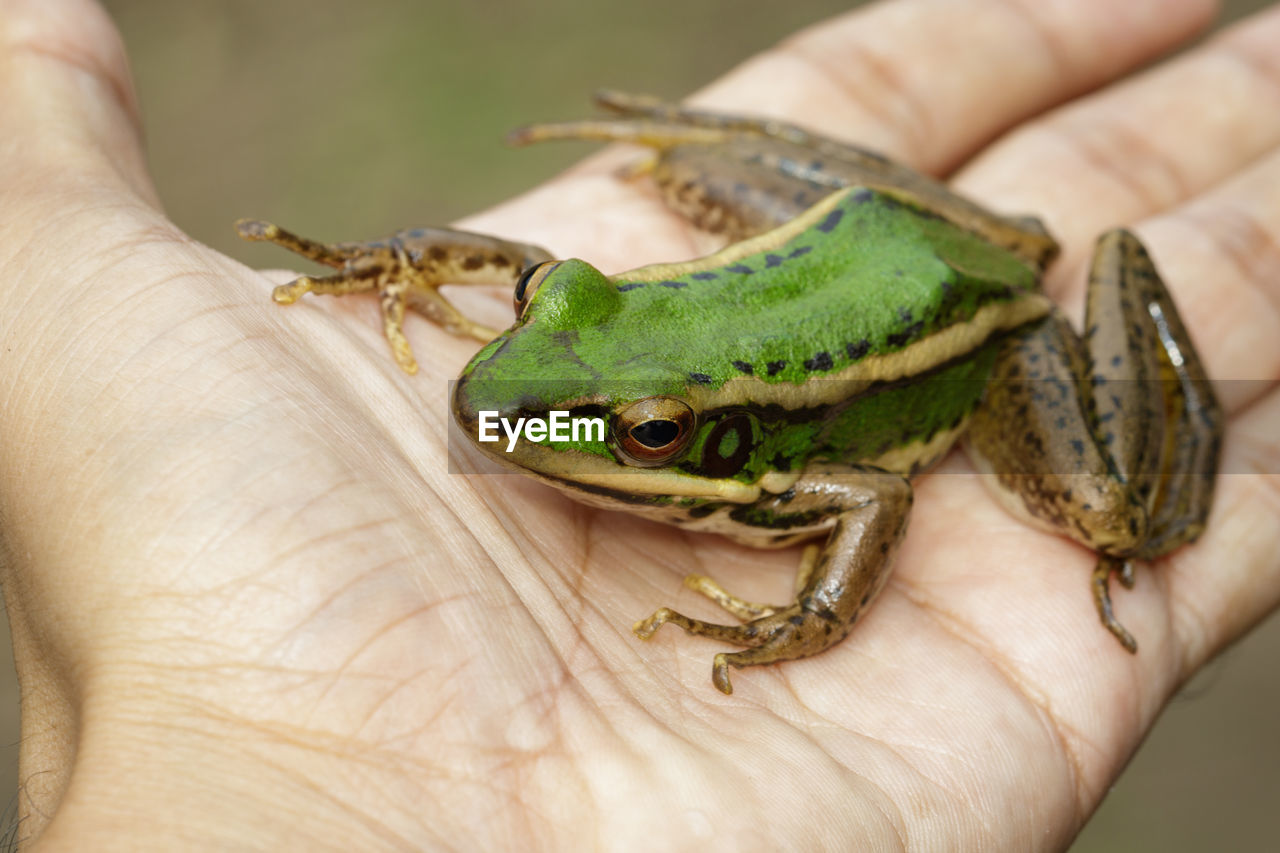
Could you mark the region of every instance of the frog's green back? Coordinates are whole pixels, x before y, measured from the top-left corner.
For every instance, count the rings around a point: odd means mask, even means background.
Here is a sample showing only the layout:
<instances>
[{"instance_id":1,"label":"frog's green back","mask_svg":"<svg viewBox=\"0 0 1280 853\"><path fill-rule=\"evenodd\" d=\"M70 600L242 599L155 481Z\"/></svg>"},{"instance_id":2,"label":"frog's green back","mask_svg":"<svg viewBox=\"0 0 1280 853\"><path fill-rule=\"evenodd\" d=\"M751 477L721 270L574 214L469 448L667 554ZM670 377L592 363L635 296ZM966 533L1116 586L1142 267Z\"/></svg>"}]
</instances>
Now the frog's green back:
<instances>
[{"instance_id":1,"label":"frog's green back","mask_svg":"<svg viewBox=\"0 0 1280 853\"><path fill-rule=\"evenodd\" d=\"M821 377L872 382L916 374L976 349L997 330L1014 327L1045 313L1048 304L1036 291L1035 272L1013 254L900 197L854 187L837 193L792 223L694 262L646 267L608 279L582 261L566 261L546 278L521 322L476 356L467 372L486 380L555 380L558 400L599 396L601 383L635 384L645 394L702 392L707 406L728 402L719 392L747 377L782 391Z\"/></svg>"}]
</instances>

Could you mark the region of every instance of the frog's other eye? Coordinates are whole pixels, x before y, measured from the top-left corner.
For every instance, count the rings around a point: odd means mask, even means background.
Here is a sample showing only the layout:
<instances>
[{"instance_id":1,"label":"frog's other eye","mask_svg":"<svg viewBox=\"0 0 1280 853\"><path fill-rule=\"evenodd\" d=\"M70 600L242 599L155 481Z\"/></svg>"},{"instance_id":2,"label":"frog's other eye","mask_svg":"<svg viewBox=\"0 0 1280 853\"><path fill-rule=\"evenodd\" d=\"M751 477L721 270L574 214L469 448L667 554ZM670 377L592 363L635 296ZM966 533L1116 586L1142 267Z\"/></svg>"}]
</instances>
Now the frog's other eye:
<instances>
[{"instance_id":1,"label":"frog's other eye","mask_svg":"<svg viewBox=\"0 0 1280 853\"><path fill-rule=\"evenodd\" d=\"M696 418L694 411L688 404L677 398L664 396L655 396L635 402L616 415L613 427L615 443L627 463L640 467L653 467L669 462L685 449L693 435Z\"/></svg>"},{"instance_id":2,"label":"frog's other eye","mask_svg":"<svg viewBox=\"0 0 1280 853\"><path fill-rule=\"evenodd\" d=\"M514 290L513 299L517 320L522 317L530 302L547 276L560 265L561 261L549 261L531 267L524 271L518 281Z\"/></svg>"}]
</instances>

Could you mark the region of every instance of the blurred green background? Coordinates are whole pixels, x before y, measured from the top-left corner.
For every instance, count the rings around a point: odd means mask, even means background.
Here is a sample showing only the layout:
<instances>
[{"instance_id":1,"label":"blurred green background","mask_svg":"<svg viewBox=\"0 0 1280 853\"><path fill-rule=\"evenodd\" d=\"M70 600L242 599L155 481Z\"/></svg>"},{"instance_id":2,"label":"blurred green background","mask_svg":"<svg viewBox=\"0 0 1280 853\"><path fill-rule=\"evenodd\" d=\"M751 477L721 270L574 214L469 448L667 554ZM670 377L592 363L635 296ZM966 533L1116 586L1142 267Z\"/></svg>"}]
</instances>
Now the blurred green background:
<instances>
[{"instance_id":1,"label":"blurred green background","mask_svg":"<svg viewBox=\"0 0 1280 853\"><path fill-rule=\"evenodd\" d=\"M795 30L858 4L831 0L656 0L627 4L571 0L477 0L450 2L303 0L106 0L129 49L145 115L151 164L168 213L188 233L257 267L290 263L280 252L238 242L229 225L240 216L266 216L315 237L343 239L370 236L411 224L444 223L528 188L591 149L564 144L509 152L500 142L505 131L522 122L584 115L590 90L605 86L678 98ZM1177 851L1273 849L1280 835L1280 682L1274 662L1280 657L1280 620L1272 619L1182 691L1073 849L1079 851ZM1 772L5 792L17 791L17 689L10 669L0 677ZM1224 22L1267 4L1243 0L1225 3Z\"/></svg>"}]
</instances>

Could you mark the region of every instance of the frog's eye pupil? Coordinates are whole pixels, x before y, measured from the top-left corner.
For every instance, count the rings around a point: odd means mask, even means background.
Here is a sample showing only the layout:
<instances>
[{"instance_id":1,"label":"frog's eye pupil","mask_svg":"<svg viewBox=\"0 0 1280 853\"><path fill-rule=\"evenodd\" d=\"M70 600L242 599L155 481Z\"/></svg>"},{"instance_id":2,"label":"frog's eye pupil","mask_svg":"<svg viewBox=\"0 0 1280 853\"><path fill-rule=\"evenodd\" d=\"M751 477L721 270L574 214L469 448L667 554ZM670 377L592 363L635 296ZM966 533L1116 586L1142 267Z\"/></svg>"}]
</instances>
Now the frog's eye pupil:
<instances>
[{"instance_id":1,"label":"frog's eye pupil","mask_svg":"<svg viewBox=\"0 0 1280 853\"><path fill-rule=\"evenodd\" d=\"M665 447L677 439L680 433L680 425L670 420L659 420L655 419L641 423L631 429L630 433L633 438L647 447L657 449Z\"/></svg>"},{"instance_id":2,"label":"frog's eye pupil","mask_svg":"<svg viewBox=\"0 0 1280 853\"><path fill-rule=\"evenodd\" d=\"M523 272L518 280L513 293L513 301L517 317L521 317L541 285L550 273L559 265L558 261L540 263L530 267Z\"/></svg>"},{"instance_id":3,"label":"frog's eye pupil","mask_svg":"<svg viewBox=\"0 0 1280 853\"><path fill-rule=\"evenodd\" d=\"M675 460L687 449L696 431L697 417L691 405L678 398L664 394L635 401L616 413L612 430L613 440L612 445L622 462L631 466L650 467L667 464Z\"/></svg>"},{"instance_id":4,"label":"frog's eye pupil","mask_svg":"<svg viewBox=\"0 0 1280 853\"><path fill-rule=\"evenodd\" d=\"M514 297L516 302L523 302L525 298L525 293L532 275L539 266L535 264L524 271L519 279L514 292Z\"/></svg>"}]
</instances>

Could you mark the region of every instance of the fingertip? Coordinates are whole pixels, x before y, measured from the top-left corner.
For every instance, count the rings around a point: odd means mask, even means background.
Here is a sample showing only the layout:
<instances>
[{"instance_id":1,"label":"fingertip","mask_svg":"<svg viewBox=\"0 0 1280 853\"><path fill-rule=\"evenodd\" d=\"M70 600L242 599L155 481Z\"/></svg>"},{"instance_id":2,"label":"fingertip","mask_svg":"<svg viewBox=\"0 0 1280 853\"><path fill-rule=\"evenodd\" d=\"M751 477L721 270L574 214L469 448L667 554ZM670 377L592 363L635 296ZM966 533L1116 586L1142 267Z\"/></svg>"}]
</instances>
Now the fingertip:
<instances>
[{"instance_id":1,"label":"fingertip","mask_svg":"<svg viewBox=\"0 0 1280 853\"><path fill-rule=\"evenodd\" d=\"M916 168L942 174L950 171L979 149L1018 123L1127 73L1185 42L1211 24L1218 0L1077 0L1067 3L1045 3L1034 0L899 0L862 6L801 31L712 85L713 98L724 105L799 121L808 127L888 153Z\"/></svg>"},{"instance_id":2,"label":"fingertip","mask_svg":"<svg viewBox=\"0 0 1280 853\"><path fill-rule=\"evenodd\" d=\"M112 20L96 0L0 0L0 109L11 139L17 142L0 157L0 168L15 174L76 172L78 167L111 167L137 194L158 207L145 164L139 106L123 42Z\"/></svg>"}]
</instances>

